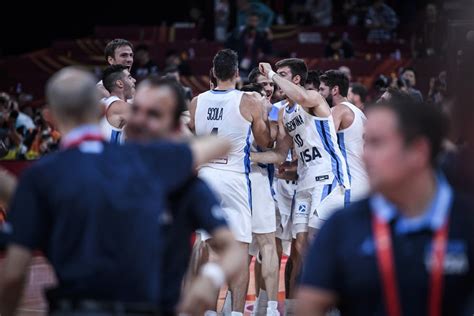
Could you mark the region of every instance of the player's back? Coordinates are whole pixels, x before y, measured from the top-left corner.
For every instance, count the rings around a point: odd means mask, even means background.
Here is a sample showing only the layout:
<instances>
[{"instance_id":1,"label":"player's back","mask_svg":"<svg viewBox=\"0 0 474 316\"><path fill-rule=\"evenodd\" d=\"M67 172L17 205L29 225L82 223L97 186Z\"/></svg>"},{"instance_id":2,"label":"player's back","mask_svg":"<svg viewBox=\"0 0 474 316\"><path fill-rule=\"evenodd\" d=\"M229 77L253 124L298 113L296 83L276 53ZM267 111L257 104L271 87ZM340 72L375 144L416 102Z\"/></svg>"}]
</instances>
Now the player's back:
<instances>
[{"instance_id":1,"label":"player's back","mask_svg":"<svg viewBox=\"0 0 474 316\"><path fill-rule=\"evenodd\" d=\"M337 144L337 138L332 115L324 118L314 116L305 111L300 105L296 104L292 107L286 106L283 111L283 122L289 135L292 136L295 150L298 155L298 175L299 173L298 185L300 189L304 189L314 186L315 178L319 179L332 172L339 184L347 188L351 187L350 186L346 168L345 161Z\"/></svg>"},{"instance_id":2,"label":"player's back","mask_svg":"<svg viewBox=\"0 0 474 316\"><path fill-rule=\"evenodd\" d=\"M107 118L107 112L110 106L115 102L122 100L116 96L112 96L102 99L101 102L105 105L105 109L106 113L102 119L100 123L102 134L108 142L115 143L123 143L123 128L118 128L111 125Z\"/></svg>"},{"instance_id":3,"label":"player's back","mask_svg":"<svg viewBox=\"0 0 474 316\"><path fill-rule=\"evenodd\" d=\"M347 171L351 185L351 190L355 195L357 197L368 192L368 178L363 160L364 140L363 136L364 134L364 128L366 117L362 111L354 105L349 102L343 102L343 104L349 108L354 114L354 119L351 126L337 132L338 141L341 151L346 160Z\"/></svg>"},{"instance_id":4,"label":"player's back","mask_svg":"<svg viewBox=\"0 0 474 316\"><path fill-rule=\"evenodd\" d=\"M249 152L250 154L250 145L251 123L242 116L240 109L241 100L244 93L234 89L229 90L210 90L199 95L197 99L197 103L195 115L195 131L198 136L211 135L211 134L228 139L232 143L232 148L228 155L205 165L204 166L222 170L244 173L248 173L250 165Z\"/></svg>"}]
</instances>

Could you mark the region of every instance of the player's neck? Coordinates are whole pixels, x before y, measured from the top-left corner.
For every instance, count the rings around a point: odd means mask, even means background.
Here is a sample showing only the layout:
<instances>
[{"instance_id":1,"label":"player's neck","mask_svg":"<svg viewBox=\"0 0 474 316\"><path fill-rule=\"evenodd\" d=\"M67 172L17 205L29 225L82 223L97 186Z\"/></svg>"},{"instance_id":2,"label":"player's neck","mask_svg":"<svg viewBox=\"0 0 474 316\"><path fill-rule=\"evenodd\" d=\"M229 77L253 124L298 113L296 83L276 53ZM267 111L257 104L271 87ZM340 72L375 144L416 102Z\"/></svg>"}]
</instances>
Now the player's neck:
<instances>
[{"instance_id":1,"label":"player's neck","mask_svg":"<svg viewBox=\"0 0 474 316\"><path fill-rule=\"evenodd\" d=\"M426 168L428 169L406 178L403 184L399 185L397 189L392 192L385 194L386 198L396 205L399 212L406 217L416 217L421 215L424 213L434 197L436 193L437 183L435 172L430 168ZM416 191L416 195L412 193Z\"/></svg>"},{"instance_id":2,"label":"player's neck","mask_svg":"<svg viewBox=\"0 0 474 316\"><path fill-rule=\"evenodd\" d=\"M235 85L236 85L234 81L219 81L217 86L216 86L215 90L228 90L235 89Z\"/></svg>"},{"instance_id":3,"label":"player's neck","mask_svg":"<svg viewBox=\"0 0 474 316\"><path fill-rule=\"evenodd\" d=\"M114 96L115 96L119 98L120 100L125 101L126 101L125 95L124 95L123 91L114 91L109 95Z\"/></svg>"},{"instance_id":4,"label":"player's neck","mask_svg":"<svg viewBox=\"0 0 474 316\"><path fill-rule=\"evenodd\" d=\"M348 102L348 99L347 98L340 95L338 95L333 97L333 104L334 106L337 105L341 104L343 102Z\"/></svg>"}]
</instances>

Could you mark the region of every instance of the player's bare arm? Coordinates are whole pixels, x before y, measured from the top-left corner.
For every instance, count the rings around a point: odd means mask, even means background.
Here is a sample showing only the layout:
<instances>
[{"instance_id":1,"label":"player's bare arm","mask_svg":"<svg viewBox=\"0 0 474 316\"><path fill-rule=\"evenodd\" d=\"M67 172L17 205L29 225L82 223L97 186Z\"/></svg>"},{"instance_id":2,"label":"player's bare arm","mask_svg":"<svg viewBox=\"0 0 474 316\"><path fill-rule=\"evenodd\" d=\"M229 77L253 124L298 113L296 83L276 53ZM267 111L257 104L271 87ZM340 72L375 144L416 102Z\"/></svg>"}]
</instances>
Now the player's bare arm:
<instances>
[{"instance_id":1,"label":"player's bare arm","mask_svg":"<svg viewBox=\"0 0 474 316\"><path fill-rule=\"evenodd\" d=\"M293 142L292 138L287 132L284 126L283 121L283 113L284 109L281 109L279 113L278 124L278 134L275 148L269 151L256 153L251 152L251 160L258 163L271 163L276 164L285 162L288 155L288 151L291 149Z\"/></svg>"},{"instance_id":2,"label":"player's bare arm","mask_svg":"<svg viewBox=\"0 0 474 316\"><path fill-rule=\"evenodd\" d=\"M273 145L273 140L271 136L267 110L265 106L265 100L262 96L257 93L244 93L242 97L241 106L241 112L244 117L252 123L251 125L253 135L258 146L265 148L271 148Z\"/></svg>"},{"instance_id":3,"label":"player's bare arm","mask_svg":"<svg viewBox=\"0 0 474 316\"><path fill-rule=\"evenodd\" d=\"M354 119L354 115L352 111L346 106L342 104L337 104L339 105L334 106L331 110L336 131L338 131L346 128L350 126L352 123Z\"/></svg>"},{"instance_id":4,"label":"player's bare arm","mask_svg":"<svg viewBox=\"0 0 474 316\"><path fill-rule=\"evenodd\" d=\"M195 116L197 105L197 101L198 97L197 96L193 98L189 105L190 119L190 120L188 123L188 127L194 134L195 132Z\"/></svg>"},{"instance_id":5,"label":"player's bare arm","mask_svg":"<svg viewBox=\"0 0 474 316\"><path fill-rule=\"evenodd\" d=\"M333 307L336 303L337 296L332 292L327 290L319 289L308 287L303 287L298 290L297 297L298 301L297 314L303 316L321 316L326 315L329 309Z\"/></svg>"},{"instance_id":6,"label":"player's bare arm","mask_svg":"<svg viewBox=\"0 0 474 316\"><path fill-rule=\"evenodd\" d=\"M0 275L0 314L6 316L15 315L26 281L32 256L32 252L30 250L18 245L12 245L8 247L5 261L3 265L2 273Z\"/></svg>"},{"instance_id":7,"label":"player's bare arm","mask_svg":"<svg viewBox=\"0 0 474 316\"><path fill-rule=\"evenodd\" d=\"M106 115L107 115L107 119L111 125L117 128L122 128L125 124L126 123L129 116L130 110L130 106L127 102L120 100L116 100L118 101L113 102L107 110Z\"/></svg>"}]
</instances>

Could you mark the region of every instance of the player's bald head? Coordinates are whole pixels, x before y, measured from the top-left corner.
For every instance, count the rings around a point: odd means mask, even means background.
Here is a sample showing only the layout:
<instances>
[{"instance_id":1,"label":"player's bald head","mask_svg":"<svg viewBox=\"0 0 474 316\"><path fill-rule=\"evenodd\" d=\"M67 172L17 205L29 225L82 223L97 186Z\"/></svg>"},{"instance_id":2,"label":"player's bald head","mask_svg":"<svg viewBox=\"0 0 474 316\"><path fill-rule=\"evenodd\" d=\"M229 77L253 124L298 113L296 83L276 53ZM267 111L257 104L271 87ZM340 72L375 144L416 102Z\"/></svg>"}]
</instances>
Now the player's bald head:
<instances>
[{"instance_id":1,"label":"player's bald head","mask_svg":"<svg viewBox=\"0 0 474 316\"><path fill-rule=\"evenodd\" d=\"M47 101L51 110L56 116L58 120L64 120L76 122L89 120L98 117L100 103L99 94L96 87L95 78L89 73L76 67L67 67L54 74L48 81L46 88L46 93Z\"/></svg>"}]
</instances>

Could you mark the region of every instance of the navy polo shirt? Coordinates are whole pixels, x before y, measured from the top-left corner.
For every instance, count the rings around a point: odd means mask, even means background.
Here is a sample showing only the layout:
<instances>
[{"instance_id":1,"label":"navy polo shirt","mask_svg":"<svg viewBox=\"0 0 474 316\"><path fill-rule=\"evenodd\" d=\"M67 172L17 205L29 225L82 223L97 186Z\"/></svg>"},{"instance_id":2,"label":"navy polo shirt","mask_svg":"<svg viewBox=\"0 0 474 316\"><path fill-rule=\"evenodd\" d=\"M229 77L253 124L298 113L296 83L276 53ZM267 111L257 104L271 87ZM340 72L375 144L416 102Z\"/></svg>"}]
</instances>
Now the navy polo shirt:
<instances>
[{"instance_id":1,"label":"navy polo shirt","mask_svg":"<svg viewBox=\"0 0 474 316\"><path fill-rule=\"evenodd\" d=\"M182 281L187 269L190 260L192 247L191 238L194 231L198 229L203 229L212 234L215 229L227 226L220 205L215 196L205 182L198 178L192 178L179 190L170 196L169 205L169 224L166 228L166 243L163 270L162 310L166 312L173 313L175 307L180 297Z\"/></svg>"},{"instance_id":2,"label":"navy polo shirt","mask_svg":"<svg viewBox=\"0 0 474 316\"><path fill-rule=\"evenodd\" d=\"M472 315L473 306L467 307L474 294L474 209L471 201L454 192L449 200L447 207L440 207L444 188L450 188L444 179L439 178L437 193L428 210L422 217L411 219L403 218L394 207L379 195L363 200L335 213L324 225L311 246L303 267L302 285L332 291L338 295L338 307L343 315L386 315L385 306L376 256L372 227L373 211L390 223L399 295L401 303L402 315L427 315L429 284L429 272L427 268L427 260L431 255L431 244L434 232L449 218L449 233L445 258L443 298L443 315Z\"/></svg>"},{"instance_id":3,"label":"navy polo shirt","mask_svg":"<svg viewBox=\"0 0 474 316\"><path fill-rule=\"evenodd\" d=\"M53 293L55 298L94 299L108 301L141 302L157 304L160 295L161 261L164 247L162 239L163 229L163 212L167 195L185 183L192 173L192 156L189 147L183 144L159 143L147 146L131 144L121 146L99 142L88 142L78 147L68 149L46 156L24 172L10 209L9 220L12 229L9 239L9 243L23 246L31 250L41 249L55 270L58 280L58 287Z\"/></svg>"}]
</instances>

